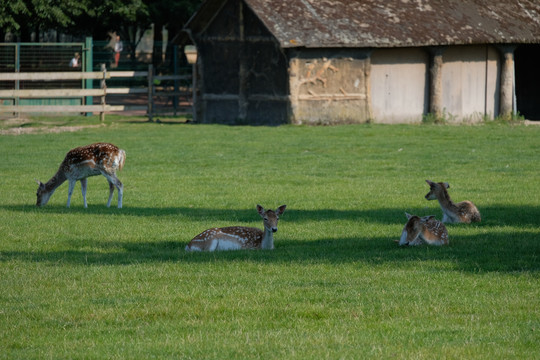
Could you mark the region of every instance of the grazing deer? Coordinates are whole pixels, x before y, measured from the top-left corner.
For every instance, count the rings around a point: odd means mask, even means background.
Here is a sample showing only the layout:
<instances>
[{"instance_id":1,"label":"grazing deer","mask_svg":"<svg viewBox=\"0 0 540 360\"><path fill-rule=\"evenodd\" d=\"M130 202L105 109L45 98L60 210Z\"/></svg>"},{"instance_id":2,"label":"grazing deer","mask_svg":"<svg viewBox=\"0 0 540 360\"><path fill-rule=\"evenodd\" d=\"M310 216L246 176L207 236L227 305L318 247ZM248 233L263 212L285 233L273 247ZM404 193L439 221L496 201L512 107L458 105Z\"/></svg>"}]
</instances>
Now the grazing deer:
<instances>
[{"instance_id":1,"label":"grazing deer","mask_svg":"<svg viewBox=\"0 0 540 360\"><path fill-rule=\"evenodd\" d=\"M102 175L107 178L110 192L107 207L110 207L111 202L115 186L118 190L118 208L122 208L123 189L123 185L116 175L117 171L122 169L124 165L126 156L125 151L112 144L106 143L97 143L89 145L75 148L67 153L56 174L45 184L37 180L39 186L37 192L37 206L42 206L46 205L54 191L63 183L67 180L69 181L67 207L70 207L71 198L76 181L80 180L84 202L84 207L87 208L87 201L86 197L87 185L87 178L91 176Z\"/></svg>"},{"instance_id":2,"label":"grazing deer","mask_svg":"<svg viewBox=\"0 0 540 360\"><path fill-rule=\"evenodd\" d=\"M399 246L408 245L420 245L423 241L431 245L448 245L448 233L445 225L441 222L435 219L433 215L420 218L418 216L405 213L408 220L402 231L401 237L399 241Z\"/></svg>"},{"instance_id":3,"label":"grazing deer","mask_svg":"<svg viewBox=\"0 0 540 360\"><path fill-rule=\"evenodd\" d=\"M251 227L236 226L219 228L213 228L206 230L193 238L184 250L189 251L209 251L249 249L274 249L273 235L277 230L277 226L280 215L285 211L286 205L282 205L275 210L266 210L261 206L257 204L257 211L263 219L264 231L260 229Z\"/></svg>"},{"instance_id":4,"label":"grazing deer","mask_svg":"<svg viewBox=\"0 0 540 360\"><path fill-rule=\"evenodd\" d=\"M480 213L474 204L469 201L465 201L457 203L452 202L446 189L450 188L450 184L441 182L437 183L427 180L425 181L430 185L430 190L425 197L428 200L433 200L437 199L443 212L443 217L442 221L446 223L464 223L479 222L481 221L481 217Z\"/></svg>"}]
</instances>

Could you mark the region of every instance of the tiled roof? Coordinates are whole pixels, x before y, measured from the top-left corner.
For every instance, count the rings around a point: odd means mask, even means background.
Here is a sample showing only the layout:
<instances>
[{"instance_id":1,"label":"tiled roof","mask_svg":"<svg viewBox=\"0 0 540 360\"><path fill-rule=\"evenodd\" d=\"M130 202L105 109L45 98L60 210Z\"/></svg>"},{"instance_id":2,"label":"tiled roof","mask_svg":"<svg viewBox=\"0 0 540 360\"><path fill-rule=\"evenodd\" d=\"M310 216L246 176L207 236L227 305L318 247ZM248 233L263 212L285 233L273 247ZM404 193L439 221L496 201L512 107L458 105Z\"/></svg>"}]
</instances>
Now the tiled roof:
<instances>
[{"instance_id":1,"label":"tiled roof","mask_svg":"<svg viewBox=\"0 0 540 360\"><path fill-rule=\"evenodd\" d=\"M243 0L280 44L283 48L300 47L318 48L323 47L395 47L468 44L540 43L540 0L332 0ZM211 22L215 14L227 0L207 0L186 26L195 31L204 29L206 23Z\"/></svg>"}]
</instances>

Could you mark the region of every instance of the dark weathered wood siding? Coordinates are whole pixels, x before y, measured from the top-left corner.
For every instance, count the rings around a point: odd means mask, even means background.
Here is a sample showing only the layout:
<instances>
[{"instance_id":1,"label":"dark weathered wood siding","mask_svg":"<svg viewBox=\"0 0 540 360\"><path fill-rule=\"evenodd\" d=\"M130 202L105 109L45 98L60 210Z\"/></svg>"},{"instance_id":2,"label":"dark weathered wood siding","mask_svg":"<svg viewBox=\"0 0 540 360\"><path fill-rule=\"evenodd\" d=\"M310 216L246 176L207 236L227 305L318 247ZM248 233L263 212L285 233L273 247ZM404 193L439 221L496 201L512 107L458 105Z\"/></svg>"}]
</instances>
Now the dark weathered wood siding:
<instances>
[{"instance_id":1,"label":"dark weathered wood siding","mask_svg":"<svg viewBox=\"0 0 540 360\"><path fill-rule=\"evenodd\" d=\"M238 0L231 0L226 2L206 29L195 36L200 57L199 70L201 80L200 87L201 99L198 118L202 122L215 122L233 124L282 124L288 122L289 116L287 61L274 37L263 27L261 22L243 2Z\"/></svg>"}]
</instances>

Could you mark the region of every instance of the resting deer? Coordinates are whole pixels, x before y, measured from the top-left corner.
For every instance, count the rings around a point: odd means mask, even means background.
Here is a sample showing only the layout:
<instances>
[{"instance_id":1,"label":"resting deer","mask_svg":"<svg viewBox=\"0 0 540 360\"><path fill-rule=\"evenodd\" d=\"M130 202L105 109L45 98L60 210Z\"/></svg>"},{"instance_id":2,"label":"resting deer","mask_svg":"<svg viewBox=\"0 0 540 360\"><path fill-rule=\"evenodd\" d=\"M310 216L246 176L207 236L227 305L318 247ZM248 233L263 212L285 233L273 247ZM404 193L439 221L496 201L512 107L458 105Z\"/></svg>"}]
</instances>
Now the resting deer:
<instances>
[{"instance_id":1,"label":"resting deer","mask_svg":"<svg viewBox=\"0 0 540 360\"><path fill-rule=\"evenodd\" d=\"M448 233L445 225L441 222L435 219L433 215L420 218L418 216L405 213L408 220L402 231L401 237L399 241L399 246L408 245L420 245L423 241L431 245L448 245Z\"/></svg>"},{"instance_id":2,"label":"resting deer","mask_svg":"<svg viewBox=\"0 0 540 360\"><path fill-rule=\"evenodd\" d=\"M464 223L479 222L481 221L481 217L480 213L474 204L469 201L463 201L456 204L451 200L447 190L451 186L447 183L440 182L438 183L426 180L431 189L425 197L428 200L438 200L443 212L443 217L442 221L446 223Z\"/></svg>"},{"instance_id":3,"label":"resting deer","mask_svg":"<svg viewBox=\"0 0 540 360\"><path fill-rule=\"evenodd\" d=\"M210 251L229 250L252 249L274 249L273 235L277 230L277 226L280 215L285 211L286 205L281 206L275 210L266 210L261 206L257 204L257 210L263 220L264 227L264 231L257 228L249 227L237 226L218 228L213 228L206 230L193 238L184 250L189 251Z\"/></svg>"},{"instance_id":4,"label":"resting deer","mask_svg":"<svg viewBox=\"0 0 540 360\"><path fill-rule=\"evenodd\" d=\"M107 207L110 207L111 202L115 186L118 190L118 208L122 208L123 189L123 185L116 175L117 171L122 169L124 165L126 156L125 151L112 144L106 143L97 143L89 145L75 148L67 153L56 174L45 184L37 180L39 186L37 192L37 206L42 206L46 205L55 190L63 183L67 180L69 181L67 207L70 207L71 198L76 181L80 181L81 185L84 202L84 207L87 208L87 201L86 197L87 187L87 178L91 176L102 175L107 178L110 192Z\"/></svg>"}]
</instances>

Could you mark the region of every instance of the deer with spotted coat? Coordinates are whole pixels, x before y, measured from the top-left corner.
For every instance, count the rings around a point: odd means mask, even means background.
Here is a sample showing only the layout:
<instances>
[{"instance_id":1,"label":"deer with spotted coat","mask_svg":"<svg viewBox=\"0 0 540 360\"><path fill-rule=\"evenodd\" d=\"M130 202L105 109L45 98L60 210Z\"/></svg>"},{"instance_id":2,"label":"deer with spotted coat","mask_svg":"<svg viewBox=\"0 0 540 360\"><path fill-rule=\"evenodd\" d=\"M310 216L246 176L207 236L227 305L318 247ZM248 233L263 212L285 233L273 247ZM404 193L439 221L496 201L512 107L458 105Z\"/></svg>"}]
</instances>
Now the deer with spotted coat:
<instances>
[{"instance_id":1,"label":"deer with spotted coat","mask_svg":"<svg viewBox=\"0 0 540 360\"><path fill-rule=\"evenodd\" d=\"M189 251L216 251L229 250L252 249L274 249L274 243L273 234L278 230L277 226L280 215L285 211L286 205L282 205L275 210L265 210L261 205L257 205L257 211L263 220L264 230L252 227L237 226L208 229L193 238L184 250Z\"/></svg>"},{"instance_id":2,"label":"deer with spotted coat","mask_svg":"<svg viewBox=\"0 0 540 360\"><path fill-rule=\"evenodd\" d=\"M430 187L430 191L424 197L428 200L438 200L439 203L443 212L443 217L442 221L445 223L462 223L481 222L481 216L476 206L471 201L464 201L457 203L455 203L451 200L447 190L450 186L447 182L438 182L438 183L427 180L426 181Z\"/></svg>"},{"instance_id":3,"label":"deer with spotted coat","mask_svg":"<svg viewBox=\"0 0 540 360\"><path fill-rule=\"evenodd\" d=\"M441 222L435 219L435 215L427 216L421 218L418 216L405 213L408 220L402 231L401 237L399 241L399 245L402 246L408 245L413 246L422 244L422 242L432 245L448 245L448 233L445 225Z\"/></svg>"},{"instance_id":4,"label":"deer with spotted coat","mask_svg":"<svg viewBox=\"0 0 540 360\"><path fill-rule=\"evenodd\" d=\"M56 174L45 184L37 180L39 186L37 192L37 206L42 206L46 205L52 195L57 188L67 180L69 184L68 192L67 207L70 207L71 199L76 182L80 180L84 202L84 207L87 208L87 201L86 197L87 187L87 178L92 176L101 175L105 176L109 184L109 196L107 207L110 207L115 186L118 190L118 208L122 208L123 190L123 184L117 177L116 172L122 169L125 163L126 155L125 151L112 144L106 143L95 143L90 145L74 148L67 153Z\"/></svg>"}]
</instances>

